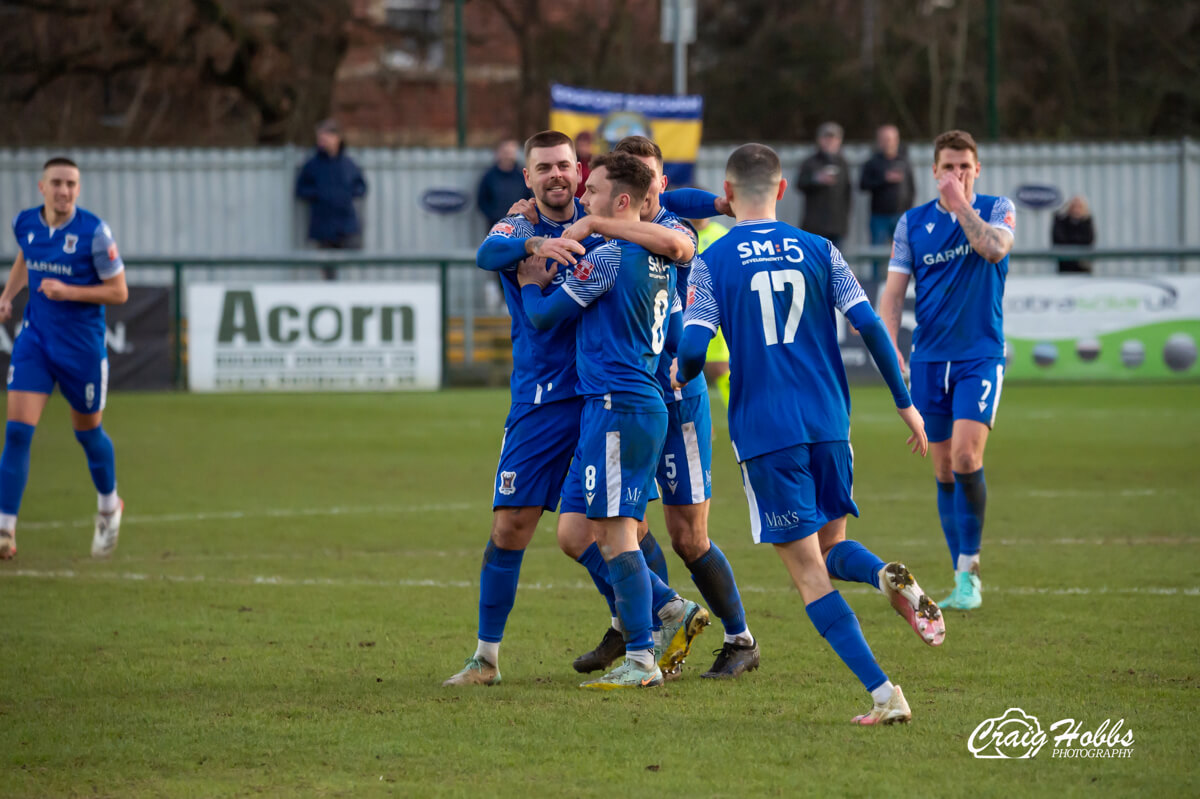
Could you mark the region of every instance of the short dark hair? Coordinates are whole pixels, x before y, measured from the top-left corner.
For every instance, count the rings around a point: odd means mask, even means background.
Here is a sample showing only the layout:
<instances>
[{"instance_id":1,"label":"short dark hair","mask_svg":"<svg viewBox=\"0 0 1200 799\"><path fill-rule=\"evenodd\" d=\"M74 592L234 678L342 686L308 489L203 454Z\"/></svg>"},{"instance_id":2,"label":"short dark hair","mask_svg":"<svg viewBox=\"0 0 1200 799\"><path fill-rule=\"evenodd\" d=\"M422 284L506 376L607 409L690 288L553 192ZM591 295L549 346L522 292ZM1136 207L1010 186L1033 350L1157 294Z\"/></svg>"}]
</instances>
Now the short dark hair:
<instances>
[{"instance_id":1,"label":"short dark hair","mask_svg":"<svg viewBox=\"0 0 1200 799\"><path fill-rule=\"evenodd\" d=\"M570 137L560 131L552 130L547 130L535 134L527 139L524 144L524 159L528 163L533 149L554 147L565 144L570 146L573 154L575 150L575 143Z\"/></svg>"},{"instance_id":2,"label":"short dark hair","mask_svg":"<svg viewBox=\"0 0 1200 799\"><path fill-rule=\"evenodd\" d=\"M68 158L59 156L51 158L44 163L42 172L54 166L63 166L72 167L78 169L78 165L72 160Z\"/></svg>"},{"instance_id":3,"label":"short dark hair","mask_svg":"<svg viewBox=\"0 0 1200 799\"><path fill-rule=\"evenodd\" d=\"M621 152L643 158L652 157L656 159L661 170L664 160L661 148L652 140L647 137L639 135L630 135L620 140L613 149L613 152Z\"/></svg>"},{"instance_id":4,"label":"short dark hair","mask_svg":"<svg viewBox=\"0 0 1200 799\"><path fill-rule=\"evenodd\" d=\"M752 194L768 193L775 190L782 176L782 168L778 154L769 146L757 143L748 143L737 148L729 157L726 168L726 180Z\"/></svg>"},{"instance_id":5,"label":"short dark hair","mask_svg":"<svg viewBox=\"0 0 1200 799\"><path fill-rule=\"evenodd\" d=\"M654 179L654 174L643 162L633 155L622 152L610 152L594 157L590 165L593 171L602 167L607 171L606 176L618 190L628 194L633 205L640 206L644 200Z\"/></svg>"},{"instance_id":6,"label":"short dark hair","mask_svg":"<svg viewBox=\"0 0 1200 799\"><path fill-rule=\"evenodd\" d=\"M978 161L978 154L976 142L970 133L962 130L950 130L939 135L934 141L934 162L936 166L940 150L947 149L971 151L976 161Z\"/></svg>"}]
</instances>

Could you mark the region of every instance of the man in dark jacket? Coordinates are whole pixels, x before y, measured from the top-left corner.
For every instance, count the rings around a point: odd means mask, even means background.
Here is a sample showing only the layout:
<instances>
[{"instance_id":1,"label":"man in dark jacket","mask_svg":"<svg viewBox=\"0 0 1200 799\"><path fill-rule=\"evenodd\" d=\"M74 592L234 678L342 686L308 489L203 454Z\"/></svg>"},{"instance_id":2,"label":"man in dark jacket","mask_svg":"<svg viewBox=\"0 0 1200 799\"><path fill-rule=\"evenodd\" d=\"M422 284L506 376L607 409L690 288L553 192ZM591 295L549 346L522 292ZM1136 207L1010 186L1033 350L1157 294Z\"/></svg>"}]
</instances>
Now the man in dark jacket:
<instances>
[{"instance_id":1,"label":"man in dark jacket","mask_svg":"<svg viewBox=\"0 0 1200 799\"><path fill-rule=\"evenodd\" d=\"M333 119L322 121L316 128L317 149L300 170L296 186L296 196L308 202L310 206L308 238L321 248L344 249L357 249L362 247L361 230L354 204L355 199L366 195L367 185L359 167L346 153L340 129Z\"/></svg>"},{"instance_id":2,"label":"man in dark jacket","mask_svg":"<svg viewBox=\"0 0 1200 799\"><path fill-rule=\"evenodd\" d=\"M487 221L489 229L508 214L509 209L515 201L533 197L526 184L522 169L518 163L519 143L514 140L504 140L497 145L495 152L495 163L485 172L480 181L477 192L477 205Z\"/></svg>"},{"instance_id":3,"label":"man in dark jacket","mask_svg":"<svg viewBox=\"0 0 1200 799\"><path fill-rule=\"evenodd\" d=\"M890 244L900 216L911 207L915 193L913 171L910 163L900 149L900 136L896 126L887 124L879 127L877 131L877 150L863 166L860 179L860 189L871 194L869 227L871 245Z\"/></svg>"},{"instance_id":4,"label":"man in dark jacket","mask_svg":"<svg viewBox=\"0 0 1200 799\"><path fill-rule=\"evenodd\" d=\"M852 197L848 163L840 153L843 137L842 127L834 122L826 122L819 127L817 137L818 151L801 164L798 179L798 187L805 195L804 215L800 227L806 231L828 238L838 247L848 231L848 223Z\"/></svg>"}]
</instances>

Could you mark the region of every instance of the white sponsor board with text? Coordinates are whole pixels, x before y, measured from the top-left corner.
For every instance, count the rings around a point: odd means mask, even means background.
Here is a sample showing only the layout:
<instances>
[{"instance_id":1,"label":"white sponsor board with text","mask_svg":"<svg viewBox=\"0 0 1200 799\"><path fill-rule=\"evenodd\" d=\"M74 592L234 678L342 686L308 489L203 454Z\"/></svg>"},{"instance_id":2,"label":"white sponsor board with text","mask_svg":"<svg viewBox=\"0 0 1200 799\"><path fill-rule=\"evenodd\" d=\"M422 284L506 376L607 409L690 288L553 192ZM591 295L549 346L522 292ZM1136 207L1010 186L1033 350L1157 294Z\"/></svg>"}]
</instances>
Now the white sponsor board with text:
<instances>
[{"instance_id":1,"label":"white sponsor board with text","mask_svg":"<svg viewBox=\"0 0 1200 799\"><path fill-rule=\"evenodd\" d=\"M291 283L191 285L187 294L188 376L191 391L324 391L437 389L441 380L441 301L439 284L431 281L395 283Z\"/></svg>"}]
</instances>

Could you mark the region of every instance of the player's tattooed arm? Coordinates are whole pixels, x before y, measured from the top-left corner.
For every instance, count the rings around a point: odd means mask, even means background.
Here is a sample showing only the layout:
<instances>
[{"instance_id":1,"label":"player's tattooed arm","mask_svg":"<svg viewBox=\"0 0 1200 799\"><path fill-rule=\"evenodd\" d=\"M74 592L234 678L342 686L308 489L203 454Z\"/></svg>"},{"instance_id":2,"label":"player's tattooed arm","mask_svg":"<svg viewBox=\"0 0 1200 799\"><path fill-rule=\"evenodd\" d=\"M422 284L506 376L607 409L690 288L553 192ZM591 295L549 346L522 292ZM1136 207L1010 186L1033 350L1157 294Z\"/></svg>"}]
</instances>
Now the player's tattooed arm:
<instances>
[{"instance_id":1,"label":"player's tattooed arm","mask_svg":"<svg viewBox=\"0 0 1200 799\"><path fill-rule=\"evenodd\" d=\"M997 263L1007 256L1013 245L1013 235L1009 232L991 225L984 221L965 196L960 179L951 174L946 174L939 179L938 184L939 194L944 207L955 213L962 229L973 249L982 257L990 263Z\"/></svg>"},{"instance_id":2,"label":"player's tattooed arm","mask_svg":"<svg viewBox=\"0 0 1200 799\"><path fill-rule=\"evenodd\" d=\"M527 254L563 264L575 265L576 261L576 255L583 255L586 251L583 245L577 241L563 237L557 238L552 238L541 236L534 236L525 240L525 250Z\"/></svg>"},{"instance_id":3,"label":"player's tattooed arm","mask_svg":"<svg viewBox=\"0 0 1200 799\"><path fill-rule=\"evenodd\" d=\"M974 208L968 205L964 210L959 212L959 223L973 249L982 257L990 263L997 263L1007 256L1013 245L1013 236L1007 231L986 223Z\"/></svg>"}]
</instances>

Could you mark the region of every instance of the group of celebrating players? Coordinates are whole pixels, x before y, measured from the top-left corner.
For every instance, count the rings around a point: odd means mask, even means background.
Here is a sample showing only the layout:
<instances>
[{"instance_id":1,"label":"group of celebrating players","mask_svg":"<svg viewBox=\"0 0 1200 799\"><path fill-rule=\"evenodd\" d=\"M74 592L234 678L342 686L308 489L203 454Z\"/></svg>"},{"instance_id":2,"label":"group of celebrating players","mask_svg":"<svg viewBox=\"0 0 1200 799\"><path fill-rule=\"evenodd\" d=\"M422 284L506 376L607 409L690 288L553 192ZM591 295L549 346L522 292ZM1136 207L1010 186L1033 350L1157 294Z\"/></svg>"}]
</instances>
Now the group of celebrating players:
<instances>
[{"instance_id":1,"label":"group of celebrating players","mask_svg":"<svg viewBox=\"0 0 1200 799\"><path fill-rule=\"evenodd\" d=\"M872 696L872 709L852 719L860 726L910 721L910 705L875 660L853 612L830 580L865 583L879 590L926 644L938 647L946 637L942 609L980 607L979 553L986 501L983 453L1000 398L1005 364L1001 304L1014 228L1012 202L972 191L980 168L975 142L965 131L944 132L933 144L939 198L907 212L897 226L879 318L838 249L828 240L776 220L776 204L787 187L776 152L761 144L743 144L727 160L723 197L691 188L667 192L661 149L647 137L629 136L592 161L582 200L575 199L581 172L571 137L547 130L525 142L526 180L535 198L495 225L477 251L477 266L500 275L512 321L512 394L494 486L492 526L481 569L477 650L445 686L499 684L499 644L514 603L523 556L543 512L557 510L559 547L585 568L609 607L611 623L596 648L574 660L577 672L606 672L580 686L591 689L652 687L678 676L694 640L715 613L724 627L724 642L705 678L736 678L759 667L760 656L729 561L708 535L712 442L709 396L701 375L710 341L720 331L729 345L729 430L749 506L752 540L773 544L802 597L811 622ZM124 267L108 225L77 205L80 169L66 158L46 162L38 186L45 203L18 213L12 225L20 249L0 297L0 322L8 319L19 291L30 290L7 377L7 421L0 467L0 560L16 556L16 521L28 474L34 430L56 383L65 397L99 497L91 554L106 558L116 547L123 506L117 493L113 444L101 424L107 389L104 306L127 300ZM900 561L886 562L846 534L846 516L853 513L848 386L838 344L835 308L859 332L892 394L913 453L933 453L938 512L955 570L955 589L938 607ZM645 522L646 506L661 495L670 545L685 563L708 609L670 588L664 554ZM898 339L904 297L913 276L917 287L909 395ZM738 223L700 255L690 220L732 214Z\"/></svg>"},{"instance_id":2,"label":"group of celebrating players","mask_svg":"<svg viewBox=\"0 0 1200 799\"><path fill-rule=\"evenodd\" d=\"M720 330L728 344L730 369L729 430L749 505L752 540L773 544L803 599L812 623L873 697L872 709L852 720L861 725L908 722L912 710L871 654L856 617L830 579L864 583L877 588L927 645L939 646L946 636L943 614L901 562L886 562L845 534L847 514L854 514L848 387L838 344L835 308L858 330L891 392L914 454L933 449L939 512L956 573L954 590L941 606L968 609L980 606L979 553L986 495L981 459L1000 395L1005 358L1000 309L1014 222L1011 201L972 192L980 168L975 141L964 131L947 131L934 142L939 199L908 211L898 224L880 318L834 244L775 219L786 185L777 153L760 143L739 146L727 161L723 197L690 188L667 192L661 150L648 137L629 136L593 160L581 201L574 199L581 174L570 136L546 130L525 142L526 179L535 199L495 225L477 251L478 266L499 273L513 323L512 399L494 485L492 530L481 569L477 649L445 686L498 684L499 644L514 602L523 555L543 512L557 510L560 548L585 568L610 607L611 625L597 647L573 663L579 672L611 669L582 689L653 688L678 675L694 639L709 622L709 611L670 588L662 549L644 523L647 501L661 497L668 534L708 607L725 626L724 642L705 678L735 678L760 666L730 562L707 534L712 432L707 390L701 375L710 341ZM898 343L901 310L910 277L915 275L917 295L910 396ZM698 255L690 218L734 215L734 228Z\"/></svg>"}]
</instances>

